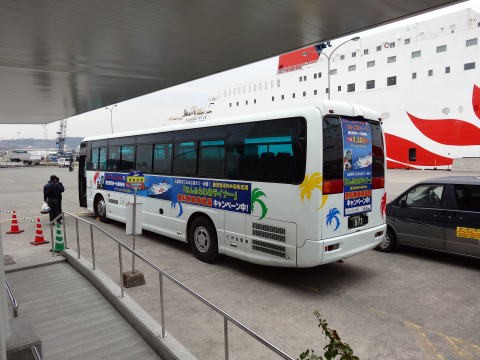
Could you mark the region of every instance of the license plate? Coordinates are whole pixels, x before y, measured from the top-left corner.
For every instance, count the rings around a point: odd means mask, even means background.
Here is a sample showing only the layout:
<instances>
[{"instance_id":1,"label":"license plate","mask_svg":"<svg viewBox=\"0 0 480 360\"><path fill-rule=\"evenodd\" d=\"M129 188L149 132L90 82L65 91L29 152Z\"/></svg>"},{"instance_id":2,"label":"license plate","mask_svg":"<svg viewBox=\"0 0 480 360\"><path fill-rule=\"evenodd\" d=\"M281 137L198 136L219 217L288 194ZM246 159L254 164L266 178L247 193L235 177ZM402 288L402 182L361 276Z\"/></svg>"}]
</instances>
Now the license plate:
<instances>
[{"instance_id":1,"label":"license plate","mask_svg":"<svg viewBox=\"0 0 480 360\"><path fill-rule=\"evenodd\" d=\"M368 219L367 215L363 214L359 214L359 215L350 216L348 219L348 228L351 229L360 227L365 225L368 223Z\"/></svg>"}]
</instances>

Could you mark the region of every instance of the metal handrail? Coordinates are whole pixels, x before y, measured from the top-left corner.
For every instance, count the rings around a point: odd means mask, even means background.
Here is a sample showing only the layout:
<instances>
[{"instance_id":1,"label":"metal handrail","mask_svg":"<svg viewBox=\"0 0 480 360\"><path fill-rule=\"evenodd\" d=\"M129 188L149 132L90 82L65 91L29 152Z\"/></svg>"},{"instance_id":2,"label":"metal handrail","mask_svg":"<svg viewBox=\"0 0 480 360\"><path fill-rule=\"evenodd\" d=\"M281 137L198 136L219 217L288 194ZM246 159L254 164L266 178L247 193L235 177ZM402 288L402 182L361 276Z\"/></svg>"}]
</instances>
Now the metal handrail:
<instances>
[{"instance_id":1,"label":"metal handrail","mask_svg":"<svg viewBox=\"0 0 480 360\"><path fill-rule=\"evenodd\" d=\"M31 352L34 359L35 360L42 360L42 358L38 349L36 345L35 345L31 347Z\"/></svg>"},{"instance_id":2,"label":"metal handrail","mask_svg":"<svg viewBox=\"0 0 480 360\"><path fill-rule=\"evenodd\" d=\"M6 289L10 302L11 303L14 317L18 317L18 303L13 293L7 280L5 278Z\"/></svg>"},{"instance_id":3,"label":"metal handrail","mask_svg":"<svg viewBox=\"0 0 480 360\"><path fill-rule=\"evenodd\" d=\"M121 297L125 297L125 291L123 283L123 279L122 248L123 248L141 260L159 273L160 294L162 338L165 338L165 321L164 312L163 289L163 277L167 278L175 284L186 291L216 312L224 318L224 338L225 360L229 359L228 322L230 322L278 355L284 359L289 360L295 360L277 347L265 339L221 309L172 276L132 249L97 225L74 214L64 211L51 222L51 224L62 215L66 214L76 219L77 250L78 258L80 258L80 244L78 228L78 220L90 226L90 230L92 253L92 269L95 270L95 258L93 228L95 228L107 237L117 243L118 247L120 274L120 279ZM66 235L64 232L64 239L66 244ZM53 229L51 233L53 242ZM63 224L65 230L65 220Z\"/></svg>"}]
</instances>

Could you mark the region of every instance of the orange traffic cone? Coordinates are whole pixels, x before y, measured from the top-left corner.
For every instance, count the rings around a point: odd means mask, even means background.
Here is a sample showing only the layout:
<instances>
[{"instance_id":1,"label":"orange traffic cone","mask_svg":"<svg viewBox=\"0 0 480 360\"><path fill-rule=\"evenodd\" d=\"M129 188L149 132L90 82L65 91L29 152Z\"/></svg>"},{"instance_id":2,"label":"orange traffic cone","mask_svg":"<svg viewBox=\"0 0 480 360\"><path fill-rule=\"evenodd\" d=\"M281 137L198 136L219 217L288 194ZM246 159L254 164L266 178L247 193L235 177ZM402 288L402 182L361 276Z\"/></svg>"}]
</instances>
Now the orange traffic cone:
<instances>
[{"instance_id":1,"label":"orange traffic cone","mask_svg":"<svg viewBox=\"0 0 480 360\"><path fill-rule=\"evenodd\" d=\"M45 241L43 234L42 227L41 228L40 218L37 218L36 223L36 233L34 241L30 242L31 244L36 245L40 245L48 243L48 241Z\"/></svg>"},{"instance_id":2,"label":"orange traffic cone","mask_svg":"<svg viewBox=\"0 0 480 360\"><path fill-rule=\"evenodd\" d=\"M25 230L20 230L18 225L16 213L14 210L12 213L12 217L11 230L6 233L9 234L16 234L21 233Z\"/></svg>"}]
</instances>

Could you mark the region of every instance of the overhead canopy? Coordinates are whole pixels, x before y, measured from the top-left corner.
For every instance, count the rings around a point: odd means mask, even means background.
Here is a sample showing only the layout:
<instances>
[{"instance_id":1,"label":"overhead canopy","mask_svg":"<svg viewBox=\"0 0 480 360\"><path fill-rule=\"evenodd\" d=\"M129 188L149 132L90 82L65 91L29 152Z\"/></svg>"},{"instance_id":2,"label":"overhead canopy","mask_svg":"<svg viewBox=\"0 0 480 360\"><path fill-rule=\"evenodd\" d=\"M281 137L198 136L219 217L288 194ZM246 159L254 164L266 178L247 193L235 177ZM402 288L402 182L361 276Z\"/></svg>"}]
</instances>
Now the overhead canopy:
<instances>
[{"instance_id":1,"label":"overhead canopy","mask_svg":"<svg viewBox=\"0 0 480 360\"><path fill-rule=\"evenodd\" d=\"M189 1L171 0L142 1L122 0L29 0L1 1L0 21L0 124L37 124L48 123L175 85L260 60L320 41L333 38L455 2L443 0L404 0L400 1L366 0L360 1L334 0L193 0Z\"/></svg>"}]
</instances>

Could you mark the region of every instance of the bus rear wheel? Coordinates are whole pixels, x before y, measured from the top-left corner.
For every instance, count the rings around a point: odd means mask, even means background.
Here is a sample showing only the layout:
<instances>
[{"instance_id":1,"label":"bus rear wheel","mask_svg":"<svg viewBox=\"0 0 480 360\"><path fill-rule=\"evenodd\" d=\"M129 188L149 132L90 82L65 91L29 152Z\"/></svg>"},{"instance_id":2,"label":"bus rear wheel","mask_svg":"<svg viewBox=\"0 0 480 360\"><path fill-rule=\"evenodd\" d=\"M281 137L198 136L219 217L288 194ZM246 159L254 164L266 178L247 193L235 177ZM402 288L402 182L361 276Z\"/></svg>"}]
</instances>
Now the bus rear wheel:
<instances>
[{"instance_id":1,"label":"bus rear wheel","mask_svg":"<svg viewBox=\"0 0 480 360\"><path fill-rule=\"evenodd\" d=\"M208 263L212 263L218 256L218 241L215 227L211 221L205 216L201 216L194 219L191 224L189 230L188 238L192 251L197 258Z\"/></svg>"},{"instance_id":2,"label":"bus rear wheel","mask_svg":"<svg viewBox=\"0 0 480 360\"><path fill-rule=\"evenodd\" d=\"M102 222L106 223L107 222L106 209L106 203L103 197L104 196L98 195L95 199L94 205L94 209L96 217Z\"/></svg>"}]
</instances>

